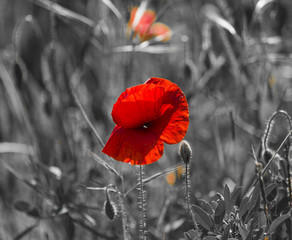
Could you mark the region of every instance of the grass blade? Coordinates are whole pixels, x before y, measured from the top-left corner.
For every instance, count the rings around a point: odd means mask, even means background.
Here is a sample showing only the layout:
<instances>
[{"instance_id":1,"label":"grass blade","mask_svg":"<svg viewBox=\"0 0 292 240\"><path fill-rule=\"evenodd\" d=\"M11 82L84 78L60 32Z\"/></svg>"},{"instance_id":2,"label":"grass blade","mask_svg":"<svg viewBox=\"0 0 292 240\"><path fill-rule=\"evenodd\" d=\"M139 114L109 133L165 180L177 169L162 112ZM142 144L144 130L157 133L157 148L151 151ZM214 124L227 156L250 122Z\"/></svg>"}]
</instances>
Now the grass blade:
<instances>
[{"instance_id":1,"label":"grass blade","mask_svg":"<svg viewBox=\"0 0 292 240\"><path fill-rule=\"evenodd\" d=\"M273 155L266 165L262 172L262 175L264 175L264 174L273 160L274 160L278 153L284 145L285 143L288 139L292 133L292 129L287 135L284 140L283 140L281 144L278 148L274 153Z\"/></svg>"},{"instance_id":2,"label":"grass blade","mask_svg":"<svg viewBox=\"0 0 292 240\"><path fill-rule=\"evenodd\" d=\"M217 8L216 9L213 5L209 5L208 3L208 5L204 7L203 11L207 19L208 19L214 23L215 24L226 30L233 35L236 40L240 41L240 37L237 33L234 27L226 20L219 14Z\"/></svg>"},{"instance_id":3,"label":"grass blade","mask_svg":"<svg viewBox=\"0 0 292 240\"><path fill-rule=\"evenodd\" d=\"M129 45L125 45L125 46L116 47L114 50L114 52L119 52L126 53L135 51L136 52L142 52L152 54L172 53L175 53L180 51L181 50L181 46L179 45L171 45L165 46L163 45L147 46L146 47L142 45L143 46L138 45L138 46Z\"/></svg>"},{"instance_id":4,"label":"grass blade","mask_svg":"<svg viewBox=\"0 0 292 240\"><path fill-rule=\"evenodd\" d=\"M104 160L97 155L89 151L89 153L94 160L101 165L112 172L120 178L121 178L121 175L111 166Z\"/></svg>"},{"instance_id":5,"label":"grass blade","mask_svg":"<svg viewBox=\"0 0 292 240\"><path fill-rule=\"evenodd\" d=\"M53 12L59 16L64 17L67 19L82 23L90 27L94 27L95 25L95 23L90 19L83 16L68 9L61 6L60 5L47 0L28 0L31 2L35 4L48 10Z\"/></svg>"},{"instance_id":6,"label":"grass blade","mask_svg":"<svg viewBox=\"0 0 292 240\"><path fill-rule=\"evenodd\" d=\"M78 98L75 92L71 86L70 86L72 94L77 105L81 112L83 117L84 117L85 121L86 121L93 132L97 139L100 143L102 146L103 148L104 146L105 145L100 136L94 127L92 123L87 115Z\"/></svg>"},{"instance_id":7,"label":"grass blade","mask_svg":"<svg viewBox=\"0 0 292 240\"><path fill-rule=\"evenodd\" d=\"M288 214L284 214L280 216L273 221L271 225L269 230L271 234L277 229L277 227L289 218L290 218L290 215Z\"/></svg>"},{"instance_id":8,"label":"grass blade","mask_svg":"<svg viewBox=\"0 0 292 240\"><path fill-rule=\"evenodd\" d=\"M34 153L34 151L32 147L28 145L19 143L1 142L3 143L0 143L0 153L18 153L22 154L33 155Z\"/></svg>"},{"instance_id":9,"label":"grass blade","mask_svg":"<svg viewBox=\"0 0 292 240\"><path fill-rule=\"evenodd\" d=\"M125 24L126 21L125 20L118 9L116 7L110 0L102 0L103 3L114 13L121 23L121 24Z\"/></svg>"},{"instance_id":10,"label":"grass blade","mask_svg":"<svg viewBox=\"0 0 292 240\"><path fill-rule=\"evenodd\" d=\"M259 0L256 5L255 8L255 13L258 14L264 10L264 8L270 3L275 1L273 0Z\"/></svg>"}]
</instances>

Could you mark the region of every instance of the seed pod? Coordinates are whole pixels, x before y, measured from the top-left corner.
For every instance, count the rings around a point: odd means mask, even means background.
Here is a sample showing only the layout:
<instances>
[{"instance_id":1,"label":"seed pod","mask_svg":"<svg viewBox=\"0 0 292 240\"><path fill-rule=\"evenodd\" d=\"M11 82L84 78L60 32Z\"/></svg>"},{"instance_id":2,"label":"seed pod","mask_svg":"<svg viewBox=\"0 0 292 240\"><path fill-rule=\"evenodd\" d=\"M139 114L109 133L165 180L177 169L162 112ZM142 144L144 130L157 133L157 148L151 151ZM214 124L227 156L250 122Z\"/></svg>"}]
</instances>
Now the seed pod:
<instances>
[{"instance_id":1,"label":"seed pod","mask_svg":"<svg viewBox=\"0 0 292 240\"><path fill-rule=\"evenodd\" d=\"M105 192L106 196L106 200L104 204L104 210L105 214L108 218L108 219L112 221L116 217L117 213L116 207L113 203L111 200L110 202L109 193L108 191L110 187L110 185L106 188Z\"/></svg>"},{"instance_id":2,"label":"seed pod","mask_svg":"<svg viewBox=\"0 0 292 240\"><path fill-rule=\"evenodd\" d=\"M116 215L116 209L114 205L109 201L111 200L106 200L104 205L104 209L105 213L109 220L112 220L110 221L114 220L114 219Z\"/></svg>"},{"instance_id":3,"label":"seed pod","mask_svg":"<svg viewBox=\"0 0 292 240\"><path fill-rule=\"evenodd\" d=\"M184 140L183 140L180 145L179 150L179 154L182 160L185 164L188 164L190 160L192 155L192 151L190 146L188 142Z\"/></svg>"}]
</instances>

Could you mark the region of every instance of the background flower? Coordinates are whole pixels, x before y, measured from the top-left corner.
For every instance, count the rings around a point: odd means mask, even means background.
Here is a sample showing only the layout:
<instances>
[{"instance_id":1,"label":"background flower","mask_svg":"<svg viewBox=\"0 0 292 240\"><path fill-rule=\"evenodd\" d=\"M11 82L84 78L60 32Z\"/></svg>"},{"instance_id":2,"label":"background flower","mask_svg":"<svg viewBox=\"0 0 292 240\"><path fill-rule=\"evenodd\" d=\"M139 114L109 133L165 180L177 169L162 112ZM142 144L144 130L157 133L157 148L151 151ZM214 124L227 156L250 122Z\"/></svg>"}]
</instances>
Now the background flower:
<instances>
[{"instance_id":1,"label":"background flower","mask_svg":"<svg viewBox=\"0 0 292 240\"><path fill-rule=\"evenodd\" d=\"M139 18L136 14L138 10L138 7L134 7L131 11L130 20L128 21L127 28L127 35L130 36L132 30L134 32L132 37L135 37L137 33L141 42L149 40L155 37L156 37L160 38L157 40L165 42L169 40L170 40L171 36L172 33L170 29L166 24L162 23L159 22L155 23L156 17L156 13L152 10L148 10L150 9L145 10L141 17L137 20L137 16Z\"/></svg>"}]
</instances>

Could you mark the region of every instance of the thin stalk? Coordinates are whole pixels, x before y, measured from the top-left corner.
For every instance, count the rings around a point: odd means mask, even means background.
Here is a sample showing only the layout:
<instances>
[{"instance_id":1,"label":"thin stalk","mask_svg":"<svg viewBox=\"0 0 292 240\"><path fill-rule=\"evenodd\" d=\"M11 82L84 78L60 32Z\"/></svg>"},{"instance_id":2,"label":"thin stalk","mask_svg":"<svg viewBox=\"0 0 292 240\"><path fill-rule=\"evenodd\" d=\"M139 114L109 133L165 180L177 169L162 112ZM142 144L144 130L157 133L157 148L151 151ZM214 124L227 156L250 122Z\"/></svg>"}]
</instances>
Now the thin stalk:
<instances>
[{"instance_id":1,"label":"thin stalk","mask_svg":"<svg viewBox=\"0 0 292 240\"><path fill-rule=\"evenodd\" d=\"M268 227L266 228L268 229L271 223L271 221L269 215L269 210L266 197L265 187L262 175L259 169L258 174L258 176L260 187L262 197L264 206L264 212L266 219L266 223Z\"/></svg>"},{"instance_id":2,"label":"thin stalk","mask_svg":"<svg viewBox=\"0 0 292 240\"><path fill-rule=\"evenodd\" d=\"M185 192L186 198L187 211L189 212L189 213L192 219L194 225L194 229L197 229L197 223L194 215L191 208L190 197L189 189L190 189L189 168L188 164L186 162L185 167L185 186L186 194Z\"/></svg>"},{"instance_id":3,"label":"thin stalk","mask_svg":"<svg viewBox=\"0 0 292 240\"><path fill-rule=\"evenodd\" d=\"M119 202L121 210L121 214L122 220L123 230L124 240L129 240L131 239L129 231L129 227L127 223L127 219L125 206L124 201L124 180L122 175L121 180L122 190L120 194L119 195Z\"/></svg>"},{"instance_id":4,"label":"thin stalk","mask_svg":"<svg viewBox=\"0 0 292 240\"><path fill-rule=\"evenodd\" d=\"M256 170L256 175L257 173L260 189L261 195L263 200L264 208L264 212L266 219L267 228L268 230L271 223L271 220L269 216L269 209L267 199L266 197L265 186L263 179L262 170L262 164L259 163L254 150L253 145L252 148L252 152L255 164Z\"/></svg>"},{"instance_id":5,"label":"thin stalk","mask_svg":"<svg viewBox=\"0 0 292 240\"><path fill-rule=\"evenodd\" d=\"M185 178L186 196L186 202L188 211L191 212L190 206L190 202L189 187L189 183L190 185L189 178L189 171L188 164L185 164L185 169L186 173Z\"/></svg>"},{"instance_id":6,"label":"thin stalk","mask_svg":"<svg viewBox=\"0 0 292 240\"><path fill-rule=\"evenodd\" d=\"M286 151L285 156L284 158L287 164L287 176L286 180L287 179L288 189L288 193L289 205L291 209L292 207L292 194L291 177L291 166L289 157L290 155L290 149L292 146L289 140L288 142L287 140L286 145Z\"/></svg>"},{"instance_id":7,"label":"thin stalk","mask_svg":"<svg viewBox=\"0 0 292 240\"><path fill-rule=\"evenodd\" d=\"M143 180L143 166L141 165L139 165L139 172L138 176L139 188L139 203L138 201L139 209L139 239L141 240L145 240L146 238L146 217L145 204L144 206L145 200L145 196Z\"/></svg>"},{"instance_id":8,"label":"thin stalk","mask_svg":"<svg viewBox=\"0 0 292 240\"><path fill-rule=\"evenodd\" d=\"M268 148L268 142L270 135L271 132L275 121L275 118L279 115L283 115L286 119L289 126L288 130L289 129L291 132L292 128L292 121L290 117L286 111L280 110L275 112L274 112L270 119L269 120L266 127L264 136L262 142L263 147L263 151L266 151Z\"/></svg>"}]
</instances>

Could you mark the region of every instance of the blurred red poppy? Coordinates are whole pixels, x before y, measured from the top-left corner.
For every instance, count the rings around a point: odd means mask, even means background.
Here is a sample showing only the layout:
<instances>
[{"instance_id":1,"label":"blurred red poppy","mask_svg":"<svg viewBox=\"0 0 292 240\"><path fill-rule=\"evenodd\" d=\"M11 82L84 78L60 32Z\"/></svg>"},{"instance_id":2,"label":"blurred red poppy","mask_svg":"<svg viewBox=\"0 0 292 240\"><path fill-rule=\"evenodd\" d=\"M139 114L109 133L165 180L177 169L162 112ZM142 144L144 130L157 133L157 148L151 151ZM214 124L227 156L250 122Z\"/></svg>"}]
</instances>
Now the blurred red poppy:
<instances>
[{"instance_id":1,"label":"blurred red poppy","mask_svg":"<svg viewBox=\"0 0 292 240\"><path fill-rule=\"evenodd\" d=\"M135 37L137 33L141 42L149 40L153 38L158 37L158 40L161 41L165 42L169 40L170 40L172 32L168 26L164 24L159 22L155 23L156 18L156 14L154 11L150 10L149 9L144 11L137 21L137 16L136 15L138 8L139 7L134 7L131 11L130 20L128 21L127 28L127 34L129 37L132 30L134 32L133 37Z\"/></svg>"},{"instance_id":2,"label":"blurred red poppy","mask_svg":"<svg viewBox=\"0 0 292 240\"><path fill-rule=\"evenodd\" d=\"M117 100L113 107L112 114L113 121L117 124L116 125L102 152L117 160L135 165L141 165L150 164L160 159L163 154L164 147L164 143L173 144L180 142L184 137L187 131L189 123L189 113L187 101L185 95L177 85L168 80L160 78L150 78L145 84L139 85L126 89Z\"/></svg>"}]
</instances>

